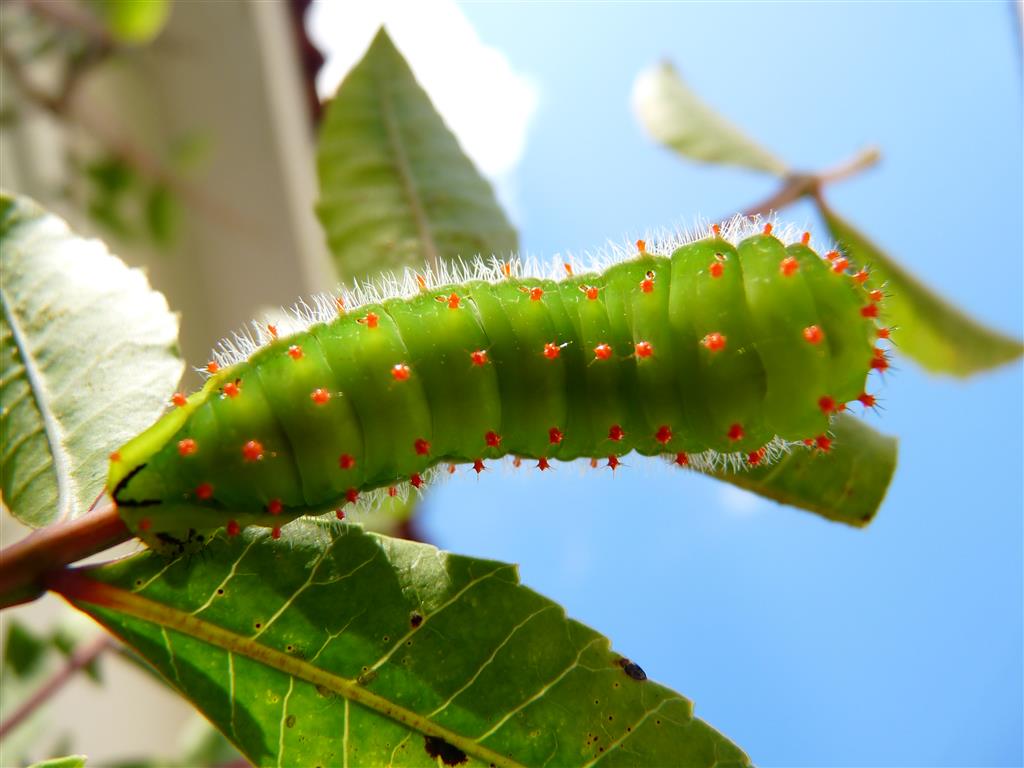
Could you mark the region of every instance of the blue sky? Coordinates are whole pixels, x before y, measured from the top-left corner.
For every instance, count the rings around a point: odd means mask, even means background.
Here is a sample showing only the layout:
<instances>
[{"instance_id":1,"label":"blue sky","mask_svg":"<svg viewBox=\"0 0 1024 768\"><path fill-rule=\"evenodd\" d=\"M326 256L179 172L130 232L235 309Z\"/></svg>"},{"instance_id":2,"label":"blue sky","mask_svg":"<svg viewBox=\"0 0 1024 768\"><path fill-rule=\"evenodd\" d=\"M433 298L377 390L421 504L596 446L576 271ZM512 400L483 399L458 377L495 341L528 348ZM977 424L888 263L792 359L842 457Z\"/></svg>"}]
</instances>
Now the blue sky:
<instances>
[{"instance_id":1,"label":"blue sky","mask_svg":"<svg viewBox=\"0 0 1024 768\"><path fill-rule=\"evenodd\" d=\"M1022 764L1024 622L1022 372L1020 363L965 381L930 376L903 358L881 390L886 410L868 421L901 439L900 465L885 505L869 530L855 531L750 496L722 484L636 459L614 476L564 467L551 474L495 471L478 480L465 473L430 494L423 522L431 539L448 550L520 563L524 582L565 605L571 615L601 630L653 677L694 699L697 713L737 741L761 765L967 766ZM630 88L638 71L668 56L697 92L797 168L819 169L838 163L870 143L882 147L882 166L829 192L834 207L917 273L976 316L1010 333L1022 334L1022 181L1020 67L1010 4L977 2L913 4L465 4L463 10L485 45L494 46L536 87L537 102L518 164L501 179L527 251L538 255L590 247L696 216L722 217L771 192L773 180L739 170L703 167L680 161L649 142L630 111ZM796 206L782 216L821 230L810 209Z\"/></svg>"}]
</instances>

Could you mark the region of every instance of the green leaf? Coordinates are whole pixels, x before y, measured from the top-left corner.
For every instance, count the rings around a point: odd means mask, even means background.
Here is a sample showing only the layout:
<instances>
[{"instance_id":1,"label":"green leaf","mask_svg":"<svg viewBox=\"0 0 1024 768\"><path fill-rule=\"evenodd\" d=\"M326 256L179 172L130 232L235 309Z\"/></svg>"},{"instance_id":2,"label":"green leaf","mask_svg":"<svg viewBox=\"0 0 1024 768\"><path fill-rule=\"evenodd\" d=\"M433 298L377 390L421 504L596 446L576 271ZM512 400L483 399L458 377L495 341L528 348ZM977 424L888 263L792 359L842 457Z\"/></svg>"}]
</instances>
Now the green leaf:
<instances>
[{"instance_id":1,"label":"green leaf","mask_svg":"<svg viewBox=\"0 0 1024 768\"><path fill-rule=\"evenodd\" d=\"M264 530L251 529L234 538L216 537L202 556L169 563L149 552L99 568L65 572L53 587L119 635L185 695L257 765L437 765L435 754L452 764L584 766L600 760L626 765L737 766L749 764L741 751L693 715L690 701L645 678L641 670L611 650L607 638L566 617L562 608L519 584L515 566L448 554L426 545L366 533L356 526L300 520L286 526L277 542Z\"/></svg>"},{"instance_id":2,"label":"green leaf","mask_svg":"<svg viewBox=\"0 0 1024 768\"><path fill-rule=\"evenodd\" d=\"M150 424L163 409L184 367L176 352L177 318L169 312L164 297L150 288L143 272L129 269L99 242L74 236L64 221L44 211L34 202L0 193L0 268L2 272L0 332L0 430L5 438L0 459L0 483L4 506L25 524L35 527L81 515L103 489L109 451Z\"/></svg>"},{"instance_id":3,"label":"green leaf","mask_svg":"<svg viewBox=\"0 0 1024 768\"><path fill-rule=\"evenodd\" d=\"M319 140L317 163L321 194L317 208L339 276L360 278L377 271L438 264L439 259L510 254L518 247L516 234L498 205L492 189L464 153L382 28L359 64L348 74L327 109Z\"/></svg>"},{"instance_id":4,"label":"green leaf","mask_svg":"<svg viewBox=\"0 0 1024 768\"><path fill-rule=\"evenodd\" d=\"M169 0L90 0L90 4L103 22L111 36L119 43L131 45L139 45L151 42L163 29L169 16L171 8Z\"/></svg>"},{"instance_id":5,"label":"green leaf","mask_svg":"<svg viewBox=\"0 0 1024 768\"><path fill-rule=\"evenodd\" d=\"M1024 346L1020 341L981 324L937 294L875 245L857 229L836 214L820 197L817 202L832 235L855 264L870 267L873 286L885 285L887 297L882 305L885 321L896 329L893 335L898 351L914 360L928 371L965 376L995 367L1018 358L1024 351Z\"/></svg>"},{"instance_id":6,"label":"green leaf","mask_svg":"<svg viewBox=\"0 0 1024 768\"><path fill-rule=\"evenodd\" d=\"M788 171L786 164L748 137L739 129L708 106L688 87L671 63L666 61L641 73L634 83L632 100L635 113L641 123L654 140L672 149L684 157L709 163L735 165L784 177Z\"/></svg>"},{"instance_id":7,"label":"green leaf","mask_svg":"<svg viewBox=\"0 0 1024 768\"><path fill-rule=\"evenodd\" d=\"M47 759L33 764L30 768L85 768L88 756L82 755L70 755L61 757Z\"/></svg>"},{"instance_id":8,"label":"green leaf","mask_svg":"<svg viewBox=\"0 0 1024 768\"><path fill-rule=\"evenodd\" d=\"M29 676L37 669L47 650L46 642L34 634L18 620L10 620L4 647L4 667L12 672L16 677L21 678Z\"/></svg>"},{"instance_id":9,"label":"green leaf","mask_svg":"<svg viewBox=\"0 0 1024 768\"><path fill-rule=\"evenodd\" d=\"M776 501L811 511L832 520L860 527L870 523L882 503L895 469L897 454L897 440L876 431L852 416L840 414L833 423L833 445L828 453L796 449L774 465L757 467L742 472L714 473L718 478Z\"/></svg>"}]
</instances>

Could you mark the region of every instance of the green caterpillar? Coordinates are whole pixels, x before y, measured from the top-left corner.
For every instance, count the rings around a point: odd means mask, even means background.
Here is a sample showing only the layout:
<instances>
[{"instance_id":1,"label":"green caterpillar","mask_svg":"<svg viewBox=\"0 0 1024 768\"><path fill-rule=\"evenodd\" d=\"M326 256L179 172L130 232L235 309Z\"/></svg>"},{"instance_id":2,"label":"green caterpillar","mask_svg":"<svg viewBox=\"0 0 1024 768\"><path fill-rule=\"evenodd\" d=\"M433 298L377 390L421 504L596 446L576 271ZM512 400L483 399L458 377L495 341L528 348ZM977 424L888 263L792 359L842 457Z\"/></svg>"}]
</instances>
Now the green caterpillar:
<instances>
[{"instance_id":1,"label":"green caterpillar","mask_svg":"<svg viewBox=\"0 0 1024 768\"><path fill-rule=\"evenodd\" d=\"M534 459L543 470L550 460L603 457L614 470L619 457L631 451L701 467L767 462L798 440L827 450L829 419L849 401L875 402L863 389L868 372L887 367L886 353L874 343L888 331L875 325L881 293L866 289L867 272L852 273L846 259L834 251L824 259L808 246L809 234L787 245L771 229L739 219L702 237L650 251L639 241L638 252L594 272L576 275L568 264L561 279L524 277L518 263L461 265L458 276L418 276L392 298L364 294L335 307L322 301L306 329L280 339L272 325L259 344L241 337L226 345L204 388L186 398L175 394L175 409L112 455L108 489L130 527L152 545L176 546L199 531L227 525L229 535L252 523L275 528L300 515L321 513L369 495L420 487L428 471L440 464L472 463L479 472L485 460L509 454Z\"/></svg>"}]
</instances>

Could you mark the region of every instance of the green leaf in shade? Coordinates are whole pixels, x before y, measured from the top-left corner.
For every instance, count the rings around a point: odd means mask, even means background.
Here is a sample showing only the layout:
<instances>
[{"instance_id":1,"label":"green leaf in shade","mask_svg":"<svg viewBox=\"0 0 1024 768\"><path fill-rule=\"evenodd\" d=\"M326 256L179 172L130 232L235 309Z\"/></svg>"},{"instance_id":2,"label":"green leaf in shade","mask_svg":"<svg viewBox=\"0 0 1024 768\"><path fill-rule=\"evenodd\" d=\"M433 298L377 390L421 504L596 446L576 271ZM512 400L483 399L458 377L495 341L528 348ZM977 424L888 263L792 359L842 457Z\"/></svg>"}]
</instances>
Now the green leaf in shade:
<instances>
[{"instance_id":1,"label":"green leaf in shade","mask_svg":"<svg viewBox=\"0 0 1024 768\"><path fill-rule=\"evenodd\" d=\"M819 199L818 204L833 237L849 255L855 264L869 266L872 275L871 284L875 286L885 285L887 297L882 305L885 321L896 328L893 334L899 352L914 360L928 371L965 376L995 367L1018 358L1024 351L1024 345L1018 340L983 325L938 295L875 245L859 231L835 213L824 201Z\"/></svg>"},{"instance_id":2,"label":"green leaf in shade","mask_svg":"<svg viewBox=\"0 0 1024 768\"><path fill-rule=\"evenodd\" d=\"M164 297L150 288L144 273L128 268L98 241L77 237L60 218L46 212L33 202L0 193L0 306L0 431L4 435L0 461L0 484L4 506L26 525L38 527L60 519L71 519L83 513L103 489L109 451L152 423L163 409L184 367L177 354L177 317L169 312Z\"/></svg>"},{"instance_id":3,"label":"green leaf in shade","mask_svg":"<svg viewBox=\"0 0 1024 768\"><path fill-rule=\"evenodd\" d=\"M29 768L85 768L87 761L87 756L83 755L71 755L67 756L52 758L35 763Z\"/></svg>"},{"instance_id":4,"label":"green leaf in shade","mask_svg":"<svg viewBox=\"0 0 1024 768\"><path fill-rule=\"evenodd\" d=\"M17 620L11 620L8 625L8 629L4 645L4 653L3 658L4 668L18 678L23 678L29 676L36 670L46 653L47 647L46 641L32 633L27 627Z\"/></svg>"},{"instance_id":5,"label":"green leaf in shade","mask_svg":"<svg viewBox=\"0 0 1024 768\"><path fill-rule=\"evenodd\" d=\"M169 0L89 0L90 5L101 20L109 33L117 42L128 45L140 45L148 43L155 39L163 29L170 14L171 4Z\"/></svg>"},{"instance_id":6,"label":"green leaf in shade","mask_svg":"<svg viewBox=\"0 0 1024 768\"><path fill-rule=\"evenodd\" d=\"M840 414L833 423L833 445L828 453L796 449L774 465L752 468L744 472L714 473L718 478L776 501L814 512L829 519L855 526L864 526L871 522L882 502L894 472L897 458L897 440L876 431L852 416Z\"/></svg>"},{"instance_id":7,"label":"green leaf in shade","mask_svg":"<svg viewBox=\"0 0 1024 768\"><path fill-rule=\"evenodd\" d=\"M666 61L641 73L634 82L632 100L635 113L641 123L654 140L672 149L682 156L704 162L739 166L784 177L788 170L786 164L756 143L705 103L687 86L671 63Z\"/></svg>"},{"instance_id":8,"label":"green leaf in shade","mask_svg":"<svg viewBox=\"0 0 1024 768\"><path fill-rule=\"evenodd\" d=\"M464 153L386 33L381 28L362 60L349 73L328 106L320 134L317 161L321 195L317 208L339 275L361 278L378 271L437 264L439 259L510 254L517 249L517 235L498 206L492 189Z\"/></svg>"},{"instance_id":9,"label":"green leaf in shade","mask_svg":"<svg viewBox=\"0 0 1024 768\"><path fill-rule=\"evenodd\" d=\"M235 538L216 537L203 555L169 563L149 552L102 567L64 572L50 585L121 637L188 698L257 765L370 765L437 766L436 755L450 764L505 766L573 766L608 765L747 766L744 753L693 715L690 701L650 680L634 665L611 650L607 638L566 617L561 607L519 584L515 566L448 554L427 545L368 534L355 526L300 520L286 526L277 542L264 530L250 530Z\"/></svg>"}]
</instances>

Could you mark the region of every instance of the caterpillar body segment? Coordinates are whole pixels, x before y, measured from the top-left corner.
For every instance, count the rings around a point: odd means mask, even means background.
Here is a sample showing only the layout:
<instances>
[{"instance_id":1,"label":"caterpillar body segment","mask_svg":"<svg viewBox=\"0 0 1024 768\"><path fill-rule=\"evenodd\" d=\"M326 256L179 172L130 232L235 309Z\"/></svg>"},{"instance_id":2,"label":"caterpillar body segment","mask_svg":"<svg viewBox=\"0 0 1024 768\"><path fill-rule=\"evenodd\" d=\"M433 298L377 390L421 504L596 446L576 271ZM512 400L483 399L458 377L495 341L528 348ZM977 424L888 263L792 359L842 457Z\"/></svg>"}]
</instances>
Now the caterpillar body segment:
<instances>
[{"instance_id":1,"label":"caterpillar body segment","mask_svg":"<svg viewBox=\"0 0 1024 768\"><path fill-rule=\"evenodd\" d=\"M785 244L768 232L753 234L743 237L711 236L680 245L670 255L650 253L641 242L638 254L599 271L553 279L504 276L426 288L414 295L368 303L288 336L273 334L269 342L235 364L218 367L200 392L174 401L177 407L115 454L107 486L129 524L150 543L225 524L278 526L295 517L336 508L368 491L408 482L418 488L428 470L439 464L475 463L508 454L536 459L543 469L551 459L615 458L627 454L690 456L767 459L765 447L822 437L840 404L863 397L866 374L885 358L873 347L877 332L866 287L803 243Z\"/></svg>"}]
</instances>

